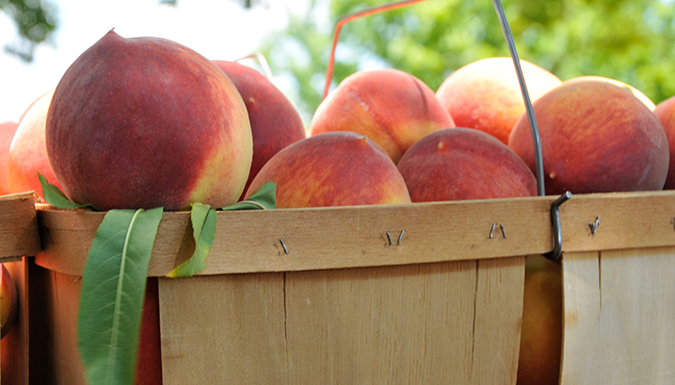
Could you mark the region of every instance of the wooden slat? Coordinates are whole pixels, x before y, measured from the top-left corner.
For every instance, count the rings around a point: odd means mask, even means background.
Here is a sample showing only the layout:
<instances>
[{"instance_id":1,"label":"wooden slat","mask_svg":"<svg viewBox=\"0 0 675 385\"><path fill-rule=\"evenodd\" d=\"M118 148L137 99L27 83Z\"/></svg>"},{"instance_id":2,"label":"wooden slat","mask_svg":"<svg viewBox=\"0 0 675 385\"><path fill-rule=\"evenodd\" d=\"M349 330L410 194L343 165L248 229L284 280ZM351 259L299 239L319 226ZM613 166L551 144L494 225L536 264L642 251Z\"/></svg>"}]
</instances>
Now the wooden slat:
<instances>
[{"instance_id":1,"label":"wooden slat","mask_svg":"<svg viewBox=\"0 0 675 385\"><path fill-rule=\"evenodd\" d=\"M29 385L29 340L30 336L29 317L29 277L27 265L27 258L23 257L20 261L4 263L8 271L11 275L17 287L18 305L18 311L16 323L10 332L2 339L1 346L1 379L0 383L3 385Z\"/></svg>"},{"instance_id":2,"label":"wooden slat","mask_svg":"<svg viewBox=\"0 0 675 385\"><path fill-rule=\"evenodd\" d=\"M582 384L585 366L589 359L588 354L589 342L595 326L598 322L600 311L600 272L598 252L573 252L564 254L563 263L564 328L563 333L563 354L562 358L563 366L561 372L562 379L561 384Z\"/></svg>"},{"instance_id":3,"label":"wooden slat","mask_svg":"<svg viewBox=\"0 0 675 385\"><path fill-rule=\"evenodd\" d=\"M478 260L478 276L476 290L476 310L474 326L473 367L472 384L478 385L491 383L498 384L516 384L516 377L518 364L521 326L523 307L523 298L525 266L525 257L515 257L517 258Z\"/></svg>"},{"instance_id":4,"label":"wooden slat","mask_svg":"<svg viewBox=\"0 0 675 385\"><path fill-rule=\"evenodd\" d=\"M446 263L340 270L287 273L287 316L289 367L292 374L291 384L315 383L330 384L363 383L401 384L416 383L438 383L455 379L464 384L470 375L470 369L475 295L476 261Z\"/></svg>"},{"instance_id":5,"label":"wooden slat","mask_svg":"<svg viewBox=\"0 0 675 385\"><path fill-rule=\"evenodd\" d=\"M576 195L561 206L561 217L563 232L563 251L581 251L612 250L675 245L675 191L658 191L656 192L595 194ZM594 223L599 216L597 231L593 235L589 223Z\"/></svg>"},{"instance_id":6,"label":"wooden slat","mask_svg":"<svg viewBox=\"0 0 675 385\"><path fill-rule=\"evenodd\" d=\"M21 256L32 256L39 252L41 248L37 224L34 200L33 194L29 192L25 193L13 194L0 196L0 262L17 261L21 260Z\"/></svg>"},{"instance_id":7,"label":"wooden slat","mask_svg":"<svg viewBox=\"0 0 675 385\"><path fill-rule=\"evenodd\" d=\"M31 343L31 383L57 385L87 385L84 376L84 369L77 347L77 315L79 311L79 302L81 290L81 281L78 277L44 269L38 266L34 266L31 270L32 283L30 288L44 290L40 293L34 293L31 303L31 334L32 338Z\"/></svg>"},{"instance_id":8,"label":"wooden slat","mask_svg":"<svg viewBox=\"0 0 675 385\"><path fill-rule=\"evenodd\" d=\"M276 272L425 263L455 260L496 258L545 253L553 248L549 208L555 196L491 200L309 209L293 209L246 212L220 212L218 216L217 235L203 275L255 272ZM560 207L564 251L587 251L675 245L675 191L576 195ZM89 246L105 213L40 209L38 215L45 252L36 258L38 265L73 275L81 275ZM161 222L149 272L150 276L163 276L192 255L194 245L187 211L165 213ZM588 224L595 221L600 216L599 228L593 236ZM280 239L284 241L289 254L285 254ZM400 246L396 241L404 230ZM387 231L394 244L389 246ZM494 225L493 238L488 238ZM505 225L503 234L499 225Z\"/></svg>"},{"instance_id":9,"label":"wooden slat","mask_svg":"<svg viewBox=\"0 0 675 385\"><path fill-rule=\"evenodd\" d=\"M294 209L240 212L222 212L218 214L217 234L203 275L255 272L277 272L425 263L456 260L494 258L546 252L552 248L549 207L552 197L478 201L306 209ZM74 275L82 274L88 249L104 214L86 211L39 210L38 214L45 251L35 258L40 266ZM192 255L194 248L188 212L168 212L162 218L148 275L163 276ZM496 227L491 240L489 236L493 223ZM289 254L285 254L280 239L287 247ZM391 236L393 245L389 245L387 231ZM499 224L504 226L505 239ZM397 243L402 231L401 244Z\"/></svg>"},{"instance_id":10,"label":"wooden slat","mask_svg":"<svg viewBox=\"0 0 675 385\"><path fill-rule=\"evenodd\" d=\"M284 323L283 273L266 274L224 275L178 279L159 278L159 285L163 379L165 385L176 384L286 384L286 357Z\"/></svg>"},{"instance_id":11,"label":"wooden slat","mask_svg":"<svg viewBox=\"0 0 675 385\"><path fill-rule=\"evenodd\" d=\"M565 318L561 385L605 384L675 384L675 283L673 279L675 272L675 247L576 253L565 253L563 259Z\"/></svg>"}]
</instances>

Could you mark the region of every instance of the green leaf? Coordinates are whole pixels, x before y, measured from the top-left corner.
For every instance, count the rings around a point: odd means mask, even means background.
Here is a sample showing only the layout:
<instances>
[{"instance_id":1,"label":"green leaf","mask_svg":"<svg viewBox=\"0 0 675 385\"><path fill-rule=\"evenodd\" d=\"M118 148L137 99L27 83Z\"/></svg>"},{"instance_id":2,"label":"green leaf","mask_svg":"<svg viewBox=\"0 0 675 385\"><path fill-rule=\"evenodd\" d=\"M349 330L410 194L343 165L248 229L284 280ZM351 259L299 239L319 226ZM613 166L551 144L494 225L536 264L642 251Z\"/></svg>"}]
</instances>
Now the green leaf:
<instances>
[{"instance_id":1,"label":"green leaf","mask_svg":"<svg viewBox=\"0 0 675 385\"><path fill-rule=\"evenodd\" d=\"M217 211L206 205L199 203L192 204L191 219L193 230L193 235L196 247L194 253L191 258L172 270L167 276L170 277L189 277L206 268L205 261L210 251L215 238L217 217ZM276 183L270 182L266 182L247 199L234 205L223 208L221 209L225 211L236 210L249 210L274 209L276 205Z\"/></svg>"},{"instance_id":2,"label":"green leaf","mask_svg":"<svg viewBox=\"0 0 675 385\"><path fill-rule=\"evenodd\" d=\"M208 205L198 203L192 204L191 219L193 230L193 234L196 246L195 251L191 258L172 270L167 277L187 277L192 276L197 272L203 270L206 266L205 261L211 249L215 237L216 229L217 212Z\"/></svg>"},{"instance_id":3,"label":"green leaf","mask_svg":"<svg viewBox=\"0 0 675 385\"><path fill-rule=\"evenodd\" d=\"M163 212L163 207L149 210L110 210L105 216L97 231L89 252L82 281L78 326L79 348L89 384L105 384L124 385L133 383L138 344L139 332L149 262L157 231Z\"/></svg>"},{"instance_id":4,"label":"green leaf","mask_svg":"<svg viewBox=\"0 0 675 385\"><path fill-rule=\"evenodd\" d=\"M43 192L43 196L46 201L53 206L57 208L64 209L72 209L87 208L96 209L94 205L88 204L78 204L71 201L57 186L50 184L46 178L38 172L38 177L42 187Z\"/></svg>"},{"instance_id":5,"label":"green leaf","mask_svg":"<svg viewBox=\"0 0 675 385\"><path fill-rule=\"evenodd\" d=\"M255 210L274 209L276 206L276 183L272 182L266 182L259 188L247 199L230 206L222 208L223 211L246 210Z\"/></svg>"}]
</instances>

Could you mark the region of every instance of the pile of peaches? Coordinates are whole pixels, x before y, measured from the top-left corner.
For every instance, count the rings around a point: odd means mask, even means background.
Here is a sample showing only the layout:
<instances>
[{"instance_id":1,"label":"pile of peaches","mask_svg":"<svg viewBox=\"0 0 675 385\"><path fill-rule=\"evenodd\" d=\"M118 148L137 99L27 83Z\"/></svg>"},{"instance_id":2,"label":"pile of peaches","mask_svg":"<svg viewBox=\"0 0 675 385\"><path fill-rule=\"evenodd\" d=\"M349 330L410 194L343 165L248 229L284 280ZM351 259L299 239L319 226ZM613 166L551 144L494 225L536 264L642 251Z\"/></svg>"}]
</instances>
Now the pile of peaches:
<instances>
[{"instance_id":1,"label":"pile of peaches","mask_svg":"<svg viewBox=\"0 0 675 385\"><path fill-rule=\"evenodd\" d=\"M27 109L19 124L5 123L0 134L0 194L41 189L36 176L39 171L76 203L89 203L103 210L118 208L149 208L162 206L167 210L183 210L196 201L220 208L241 200L267 181L277 182L277 208L287 208L537 196L533 140L520 88L511 58L490 58L471 63L451 73L436 92L413 75L393 69L357 72L344 80L322 101L307 130L292 104L267 78L252 68L236 62L209 60L176 42L158 38L122 38L112 30L74 61L54 90L39 98ZM672 187L669 142L675 140L675 98L656 106L636 88L608 78L589 76L562 81L542 68L523 60L521 64L541 139L546 194L655 190Z\"/></svg>"}]
</instances>

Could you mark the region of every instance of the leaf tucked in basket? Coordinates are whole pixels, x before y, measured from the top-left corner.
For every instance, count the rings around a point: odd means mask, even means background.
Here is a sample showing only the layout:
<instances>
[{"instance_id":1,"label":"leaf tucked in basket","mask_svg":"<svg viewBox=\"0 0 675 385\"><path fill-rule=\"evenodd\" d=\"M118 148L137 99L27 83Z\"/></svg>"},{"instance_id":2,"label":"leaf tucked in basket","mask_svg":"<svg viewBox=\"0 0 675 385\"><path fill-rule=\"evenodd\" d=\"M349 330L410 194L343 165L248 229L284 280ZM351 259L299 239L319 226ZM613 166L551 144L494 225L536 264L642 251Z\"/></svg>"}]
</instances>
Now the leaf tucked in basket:
<instances>
[{"instance_id":1,"label":"leaf tucked in basket","mask_svg":"<svg viewBox=\"0 0 675 385\"><path fill-rule=\"evenodd\" d=\"M53 206L57 208L64 209L74 209L85 208L96 209L96 207L90 204L80 204L73 202L56 186L48 182L46 178L38 172L38 178L41 184L43 192L44 199Z\"/></svg>"},{"instance_id":2,"label":"leaf tucked in basket","mask_svg":"<svg viewBox=\"0 0 675 385\"><path fill-rule=\"evenodd\" d=\"M223 211L246 210L275 209L276 207L276 183L272 182L266 182L259 187L255 192L253 192L249 198L233 205L221 208Z\"/></svg>"},{"instance_id":3,"label":"leaf tucked in basket","mask_svg":"<svg viewBox=\"0 0 675 385\"><path fill-rule=\"evenodd\" d=\"M205 260L211 249L215 236L216 231L217 211L206 205L197 203L192 206L191 215L191 219L193 230L193 235L195 242L195 252L191 258L172 270L167 277L185 277L192 276L196 273L206 268ZM246 200L240 202L220 209L224 211L245 210L275 209L276 205L276 184L272 182L266 182Z\"/></svg>"},{"instance_id":4,"label":"leaf tucked in basket","mask_svg":"<svg viewBox=\"0 0 675 385\"><path fill-rule=\"evenodd\" d=\"M85 267L82 284L78 324L79 349L86 371L88 382L92 384L133 384L138 344L138 337L149 262L158 226L163 214L162 208L148 210L110 210L105 216L92 243Z\"/></svg>"},{"instance_id":5,"label":"leaf tucked in basket","mask_svg":"<svg viewBox=\"0 0 675 385\"><path fill-rule=\"evenodd\" d=\"M206 268L205 260L211 249L215 237L216 227L217 212L209 206L198 203L192 204L191 219L193 230L193 235L195 242L195 252L191 258L172 270L167 277L181 277L192 276L197 272Z\"/></svg>"}]
</instances>

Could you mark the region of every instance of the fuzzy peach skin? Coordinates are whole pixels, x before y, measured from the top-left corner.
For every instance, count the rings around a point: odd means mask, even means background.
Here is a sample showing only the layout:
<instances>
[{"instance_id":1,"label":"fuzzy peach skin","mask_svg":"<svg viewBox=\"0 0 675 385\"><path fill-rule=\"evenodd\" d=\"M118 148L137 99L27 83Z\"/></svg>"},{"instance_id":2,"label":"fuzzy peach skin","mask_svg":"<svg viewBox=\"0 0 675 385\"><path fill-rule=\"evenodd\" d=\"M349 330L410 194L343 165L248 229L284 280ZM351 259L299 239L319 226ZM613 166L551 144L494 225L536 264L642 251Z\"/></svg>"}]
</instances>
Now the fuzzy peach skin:
<instances>
[{"instance_id":1,"label":"fuzzy peach skin","mask_svg":"<svg viewBox=\"0 0 675 385\"><path fill-rule=\"evenodd\" d=\"M540 255L527 256L526 262L523 305L523 314L518 368L517 375L517 385L557 385L559 380L562 349L563 327L563 280L562 267L558 264L548 260Z\"/></svg>"},{"instance_id":2,"label":"fuzzy peach skin","mask_svg":"<svg viewBox=\"0 0 675 385\"><path fill-rule=\"evenodd\" d=\"M675 189L675 95L661 102L655 106L654 113L663 125L668 141L670 152L669 167L664 189L669 189L667 190Z\"/></svg>"},{"instance_id":3,"label":"fuzzy peach skin","mask_svg":"<svg viewBox=\"0 0 675 385\"><path fill-rule=\"evenodd\" d=\"M1 337L4 338L11 330L16 322L18 311L18 295L16 285L11 275L3 263L0 268L1 269L0 276L0 324L2 325L1 332Z\"/></svg>"},{"instance_id":4,"label":"fuzzy peach skin","mask_svg":"<svg viewBox=\"0 0 675 385\"><path fill-rule=\"evenodd\" d=\"M46 142L49 159L65 194L77 203L90 203L102 210L147 208L163 206L167 210L188 209L194 201L220 208L235 203L243 191L250 169L252 157L252 135L246 107L238 91L226 75L212 62L191 49L166 39L145 37L125 39L111 30L71 64L56 87L48 113L46 127Z\"/></svg>"},{"instance_id":5,"label":"fuzzy peach skin","mask_svg":"<svg viewBox=\"0 0 675 385\"><path fill-rule=\"evenodd\" d=\"M638 89L628 84L614 79L601 76L591 75L581 76L569 80L569 82L574 82L590 80L604 81L624 88L630 91L637 98L644 103L646 107L653 111L656 106L652 100Z\"/></svg>"},{"instance_id":6,"label":"fuzzy peach skin","mask_svg":"<svg viewBox=\"0 0 675 385\"><path fill-rule=\"evenodd\" d=\"M331 132L315 135L292 144L275 154L260 171L247 191L247 198L265 182L276 182L277 208L292 208L410 203L410 197L404 180L393 162L382 148L365 136L352 132Z\"/></svg>"},{"instance_id":7,"label":"fuzzy peach skin","mask_svg":"<svg viewBox=\"0 0 675 385\"><path fill-rule=\"evenodd\" d=\"M669 148L664 128L654 113L628 89L603 81L590 79L581 81L569 80L547 93L533 104L536 119L540 134L543 157L544 182L547 195L558 195L566 192L581 193L657 190L663 189L669 166ZM535 173L535 161L529 120L525 113L515 125L508 144L528 165Z\"/></svg>"},{"instance_id":8,"label":"fuzzy peach skin","mask_svg":"<svg viewBox=\"0 0 675 385\"><path fill-rule=\"evenodd\" d=\"M426 134L442 128L454 127L455 123L450 115L440 104L433 91L419 79L412 75L396 69L383 69L358 72L347 77L323 100L312 119L310 136L333 131L353 131L367 136L384 149L396 163L410 146Z\"/></svg>"},{"instance_id":9,"label":"fuzzy peach skin","mask_svg":"<svg viewBox=\"0 0 675 385\"><path fill-rule=\"evenodd\" d=\"M54 174L47 154L45 134L45 126L47 113L53 94L53 90L41 96L26 110L20 122L16 133L13 139L9 150L8 167L8 180L10 191L15 193L34 190L38 197L43 198L43 192L38 176L38 172L44 176L50 183L62 188Z\"/></svg>"},{"instance_id":10,"label":"fuzzy peach skin","mask_svg":"<svg viewBox=\"0 0 675 385\"><path fill-rule=\"evenodd\" d=\"M404 154L397 166L404 178L413 202L446 201L480 199L533 196L537 195L536 177L522 159L498 139L486 133L473 129L457 127L439 130L429 134L418 141Z\"/></svg>"},{"instance_id":11,"label":"fuzzy peach skin","mask_svg":"<svg viewBox=\"0 0 675 385\"><path fill-rule=\"evenodd\" d=\"M0 195L4 195L10 192L8 177L8 168L7 164L9 156L9 150L11 142L18 127L18 123L9 121L7 122L0 123Z\"/></svg>"},{"instance_id":12,"label":"fuzzy peach skin","mask_svg":"<svg viewBox=\"0 0 675 385\"><path fill-rule=\"evenodd\" d=\"M241 64L237 62L214 60L215 64L230 78L243 98L249 115L253 139L253 155L250 173L246 185L245 191L264 164L276 153L287 146L299 140L306 138L307 134L302 120L298 112L287 97L269 80L255 69Z\"/></svg>"},{"instance_id":13,"label":"fuzzy peach skin","mask_svg":"<svg viewBox=\"0 0 675 385\"><path fill-rule=\"evenodd\" d=\"M436 92L437 97L453 118L457 126L476 129L492 135L507 145L509 135L515 123L525 111L525 106L520 86L512 59L507 57L493 57L476 61L459 68L448 76ZM520 62L531 101L535 100L553 88L561 84L561 80L555 75L541 67L521 59Z\"/></svg>"}]
</instances>

